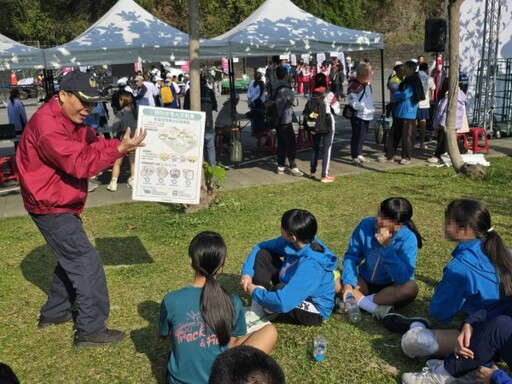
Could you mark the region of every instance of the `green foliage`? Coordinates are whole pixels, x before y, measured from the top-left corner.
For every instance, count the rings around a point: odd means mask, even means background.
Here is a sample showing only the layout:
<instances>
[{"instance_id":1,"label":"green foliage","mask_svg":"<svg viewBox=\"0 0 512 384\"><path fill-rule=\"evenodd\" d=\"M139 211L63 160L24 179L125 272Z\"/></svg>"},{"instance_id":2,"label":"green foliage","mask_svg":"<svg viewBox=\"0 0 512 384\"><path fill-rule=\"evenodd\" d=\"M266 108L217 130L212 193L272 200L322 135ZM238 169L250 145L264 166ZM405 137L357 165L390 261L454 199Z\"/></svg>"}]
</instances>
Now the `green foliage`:
<instances>
[{"instance_id":1,"label":"green foliage","mask_svg":"<svg viewBox=\"0 0 512 384\"><path fill-rule=\"evenodd\" d=\"M226 170L222 167L217 165L213 166L206 162L203 163L203 168L205 180L208 192L212 191L219 188L225 182L226 174Z\"/></svg>"},{"instance_id":2,"label":"green foliage","mask_svg":"<svg viewBox=\"0 0 512 384\"><path fill-rule=\"evenodd\" d=\"M148 383L163 383L169 345L156 339L160 301L166 292L191 284L192 274L187 251L190 240L200 231L213 230L222 234L228 245L228 256L219 280L227 289L238 294L246 304L250 301L239 285L240 265L254 244L279 235L280 217L285 210L299 207L313 212L319 223L319 236L340 258L345 253L352 230L363 217L376 214L379 202L390 196L404 196L412 202L414 209L413 219L425 240L424 246L419 252L415 277L420 289L418 300L399 310L401 314L427 316L429 301L455 244L443 239L444 209L453 198L470 197L482 200L490 210L494 227L508 246L512 246L512 232L510 191L512 187L512 157L490 158L491 166L484 181L465 180L454 176L453 169L427 167L405 168L390 172L371 172L342 177L335 183L324 185L307 180L292 183L224 191L221 202L194 214L184 214L177 205L134 202L88 209L82 215L84 226L89 237L98 250L105 266L112 310L107 326L127 331L125 340L114 346L92 349L77 349L72 346L72 325L68 324L37 330L36 323L40 306L44 303L55 261L30 217L0 219L0 360L13 368L22 383ZM324 383L398 383L403 372L421 370L424 360L406 358L400 349L400 336L389 333L367 313L357 325L350 324L345 316L335 314L319 328L298 326L283 322L275 323L280 337L271 355L282 365L289 384ZM320 332L326 336L328 343L326 359L321 365L312 360L312 340Z\"/></svg>"},{"instance_id":3,"label":"green foliage","mask_svg":"<svg viewBox=\"0 0 512 384\"><path fill-rule=\"evenodd\" d=\"M385 33L388 40L400 42L419 41L423 38L423 27L425 18L442 16L444 11L443 3L436 0L365 0L294 0L295 5L331 23L349 28L368 30ZM19 41L37 40L43 45L61 44L71 40L80 34L96 21L115 4L117 0L81 0L77 1L63 0L42 1L24 0L0 0L0 8L5 16L0 25L0 33ZM202 0L200 4L199 30L202 36L210 38L226 32L242 21L264 2L264 0L243 1L239 0ZM134 0L142 7L170 25L185 32L189 30L188 10L189 2L184 0Z\"/></svg>"}]
</instances>

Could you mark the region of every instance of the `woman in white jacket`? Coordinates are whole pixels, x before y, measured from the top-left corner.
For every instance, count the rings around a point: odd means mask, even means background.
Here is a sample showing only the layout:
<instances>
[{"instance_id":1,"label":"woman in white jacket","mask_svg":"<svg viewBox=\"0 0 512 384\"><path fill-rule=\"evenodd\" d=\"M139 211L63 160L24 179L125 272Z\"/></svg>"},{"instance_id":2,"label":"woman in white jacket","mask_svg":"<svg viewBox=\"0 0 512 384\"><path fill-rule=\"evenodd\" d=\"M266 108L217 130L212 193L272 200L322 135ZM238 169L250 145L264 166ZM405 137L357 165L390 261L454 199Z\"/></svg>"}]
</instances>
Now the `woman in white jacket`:
<instances>
[{"instance_id":1,"label":"woman in white jacket","mask_svg":"<svg viewBox=\"0 0 512 384\"><path fill-rule=\"evenodd\" d=\"M322 170L320 181L324 183L335 182L335 177L329 175L329 167L332 147L335 131L335 122L333 114L340 114L340 106L334 93L327 90L326 77L324 73L318 73L314 78L314 87L312 91L312 98L319 97L323 102L325 109L325 115L331 117L328 119L330 126L327 126L324 132L316 132L313 137L312 153L310 163L310 177L314 179L317 168L320 150L320 144L323 144Z\"/></svg>"},{"instance_id":2,"label":"woman in white jacket","mask_svg":"<svg viewBox=\"0 0 512 384\"><path fill-rule=\"evenodd\" d=\"M365 159L362 154L362 149L368 130L370 121L372 121L375 110L373 97L371 88L368 83L371 69L368 65L363 63L358 65L356 78L351 82L347 90L348 104L356 110L351 119L352 132L351 143L351 154L354 165L362 165L370 161Z\"/></svg>"}]
</instances>

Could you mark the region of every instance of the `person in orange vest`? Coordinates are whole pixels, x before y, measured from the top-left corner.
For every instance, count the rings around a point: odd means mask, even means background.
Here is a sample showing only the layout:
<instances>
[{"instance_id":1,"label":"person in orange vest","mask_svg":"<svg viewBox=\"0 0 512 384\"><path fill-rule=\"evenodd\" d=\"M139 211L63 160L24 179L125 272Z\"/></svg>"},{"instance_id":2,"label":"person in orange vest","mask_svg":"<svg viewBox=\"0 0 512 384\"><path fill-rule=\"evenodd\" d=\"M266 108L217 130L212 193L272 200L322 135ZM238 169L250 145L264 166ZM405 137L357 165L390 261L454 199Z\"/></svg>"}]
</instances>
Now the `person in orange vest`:
<instances>
[{"instance_id":1,"label":"person in orange vest","mask_svg":"<svg viewBox=\"0 0 512 384\"><path fill-rule=\"evenodd\" d=\"M17 77L15 71L11 71L11 75L10 84L12 86L16 86L18 82Z\"/></svg>"}]
</instances>

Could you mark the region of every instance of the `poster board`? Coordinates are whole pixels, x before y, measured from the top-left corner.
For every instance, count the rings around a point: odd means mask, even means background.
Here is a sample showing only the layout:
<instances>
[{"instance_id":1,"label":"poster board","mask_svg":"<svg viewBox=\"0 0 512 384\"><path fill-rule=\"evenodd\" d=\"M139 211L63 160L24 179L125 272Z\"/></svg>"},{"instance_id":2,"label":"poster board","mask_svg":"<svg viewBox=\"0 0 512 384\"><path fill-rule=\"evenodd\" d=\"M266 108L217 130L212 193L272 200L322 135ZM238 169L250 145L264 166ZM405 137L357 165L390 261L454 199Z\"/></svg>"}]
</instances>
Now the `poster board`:
<instances>
[{"instance_id":1,"label":"poster board","mask_svg":"<svg viewBox=\"0 0 512 384\"><path fill-rule=\"evenodd\" d=\"M202 173L202 165L205 129L205 112L200 112L156 107L140 106L138 114L138 128L146 131L147 135L144 141L146 145L137 149L135 157L135 172L132 196L132 200L188 204L198 204L200 199L200 193Z\"/></svg>"}]
</instances>

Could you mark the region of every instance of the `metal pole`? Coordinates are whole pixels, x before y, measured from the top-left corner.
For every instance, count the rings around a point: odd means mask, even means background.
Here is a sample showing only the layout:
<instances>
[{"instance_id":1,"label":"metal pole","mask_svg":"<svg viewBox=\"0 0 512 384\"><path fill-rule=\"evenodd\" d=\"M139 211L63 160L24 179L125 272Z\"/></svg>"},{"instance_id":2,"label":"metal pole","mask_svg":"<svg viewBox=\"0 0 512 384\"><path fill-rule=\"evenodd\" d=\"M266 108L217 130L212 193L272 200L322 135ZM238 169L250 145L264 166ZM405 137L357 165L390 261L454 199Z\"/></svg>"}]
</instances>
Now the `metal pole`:
<instances>
[{"instance_id":1,"label":"metal pole","mask_svg":"<svg viewBox=\"0 0 512 384\"><path fill-rule=\"evenodd\" d=\"M384 69L384 51L382 48L380 51L381 72L381 78L382 106L382 114L386 114L386 107L385 109L386 104L385 99L385 85L384 78L385 74Z\"/></svg>"},{"instance_id":2,"label":"metal pole","mask_svg":"<svg viewBox=\"0 0 512 384\"><path fill-rule=\"evenodd\" d=\"M229 81L230 98L231 102L231 113L232 127L236 126L236 115L235 94L235 84L234 63L232 55L229 60L229 75L228 73Z\"/></svg>"}]
</instances>

